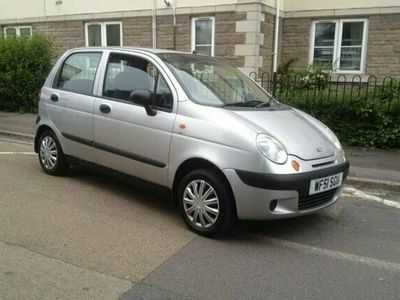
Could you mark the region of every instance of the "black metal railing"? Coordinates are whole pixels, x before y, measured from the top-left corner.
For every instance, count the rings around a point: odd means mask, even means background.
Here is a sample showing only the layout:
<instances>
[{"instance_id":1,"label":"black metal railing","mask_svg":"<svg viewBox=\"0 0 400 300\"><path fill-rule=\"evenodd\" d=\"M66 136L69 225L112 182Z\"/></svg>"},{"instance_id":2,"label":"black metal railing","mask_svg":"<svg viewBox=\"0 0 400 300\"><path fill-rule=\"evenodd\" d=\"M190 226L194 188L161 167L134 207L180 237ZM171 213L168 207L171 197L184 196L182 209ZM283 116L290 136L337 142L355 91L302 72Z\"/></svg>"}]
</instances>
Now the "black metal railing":
<instances>
[{"instance_id":1,"label":"black metal railing","mask_svg":"<svg viewBox=\"0 0 400 300\"><path fill-rule=\"evenodd\" d=\"M398 77L387 76L383 77L371 76L366 77L358 75L353 76L321 74L307 76L292 74L277 75L275 81L268 72L264 72L258 78L256 73L253 72L248 75L269 92L274 92L277 99L283 102L296 106L313 108L315 105L336 104L352 105L355 104L369 106L384 111L400 110L400 81Z\"/></svg>"}]
</instances>

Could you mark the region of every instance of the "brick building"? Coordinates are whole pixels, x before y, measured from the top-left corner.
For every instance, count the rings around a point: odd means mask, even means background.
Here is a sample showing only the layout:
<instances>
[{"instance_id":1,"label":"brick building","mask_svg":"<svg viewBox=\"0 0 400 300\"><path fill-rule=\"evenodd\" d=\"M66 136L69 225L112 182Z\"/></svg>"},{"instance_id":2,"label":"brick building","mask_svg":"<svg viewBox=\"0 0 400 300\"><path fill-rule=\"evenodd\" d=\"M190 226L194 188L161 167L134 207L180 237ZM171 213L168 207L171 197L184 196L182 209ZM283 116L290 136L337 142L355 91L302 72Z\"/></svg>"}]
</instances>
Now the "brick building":
<instances>
[{"instance_id":1,"label":"brick building","mask_svg":"<svg viewBox=\"0 0 400 300\"><path fill-rule=\"evenodd\" d=\"M295 65L304 67L315 61L334 64L337 73L353 75L358 74L365 78L369 75L400 75L400 0L342 0L330 1L308 0L121 0L0 0L0 22L1 32L6 36L40 34L52 37L59 52L72 47L104 45L121 46L153 47L186 51L195 50L199 53L221 57L246 71L271 72L275 40L274 36L277 8L279 4L278 54L277 58L279 64L296 57Z\"/></svg>"}]
</instances>

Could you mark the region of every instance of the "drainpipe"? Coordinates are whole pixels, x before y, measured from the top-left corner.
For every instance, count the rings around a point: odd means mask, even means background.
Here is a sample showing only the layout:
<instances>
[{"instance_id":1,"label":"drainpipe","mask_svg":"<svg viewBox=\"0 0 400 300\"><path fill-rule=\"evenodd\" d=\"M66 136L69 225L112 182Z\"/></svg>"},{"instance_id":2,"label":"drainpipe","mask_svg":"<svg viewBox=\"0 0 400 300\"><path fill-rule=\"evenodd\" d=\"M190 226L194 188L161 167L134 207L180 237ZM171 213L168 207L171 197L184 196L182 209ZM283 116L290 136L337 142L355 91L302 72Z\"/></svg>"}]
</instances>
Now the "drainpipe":
<instances>
[{"instance_id":1,"label":"drainpipe","mask_svg":"<svg viewBox=\"0 0 400 300\"><path fill-rule=\"evenodd\" d=\"M157 44L156 29L157 31L156 18L156 12L157 0L153 0L152 20L152 48L156 48Z\"/></svg>"},{"instance_id":2,"label":"drainpipe","mask_svg":"<svg viewBox=\"0 0 400 300\"><path fill-rule=\"evenodd\" d=\"M176 50L176 28L177 30L176 21L176 12L177 0L175 0L173 4L173 49Z\"/></svg>"},{"instance_id":3,"label":"drainpipe","mask_svg":"<svg viewBox=\"0 0 400 300\"><path fill-rule=\"evenodd\" d=\"M276 90L277 70L277 57L278 53L279 35L279 31L280 11L280 1L282 0L277 0L275 1L276 11L275 21L274 42L273 61L272 70L273 74L272 81L272 93L275 98L276 95Z\"/></svg>"}]
</instances>

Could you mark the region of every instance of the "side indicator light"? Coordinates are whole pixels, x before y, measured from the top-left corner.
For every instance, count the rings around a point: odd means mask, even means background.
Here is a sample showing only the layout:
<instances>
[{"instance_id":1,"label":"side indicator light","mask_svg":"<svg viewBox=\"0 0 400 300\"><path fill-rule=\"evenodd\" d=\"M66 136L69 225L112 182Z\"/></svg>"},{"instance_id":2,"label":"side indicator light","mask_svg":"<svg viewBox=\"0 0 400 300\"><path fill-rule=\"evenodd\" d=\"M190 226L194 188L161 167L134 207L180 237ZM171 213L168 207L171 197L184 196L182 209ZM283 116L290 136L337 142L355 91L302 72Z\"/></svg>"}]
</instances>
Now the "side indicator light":
<instances>
[{"instance_id":1,"label":"side indicator light","mask_svg":"<svg viewBox=\"0 0 400 300\"><path fill-rule=\"evenodd\" d=\"M185 129L186 127L187 126L183 123L180 123L179 126L180 129Z\"/></svg>"},{"instance_id":2,"label":"side indicator light","mask_svg":"<svg viewBox=\"0 0 400 300\"><path fill-rule=\"evenodd\" d=\"M291 163L292 166L295 171L299 171L300 169L300 165L296 160L292 160Z\"/></svg>"},{"instance_id":3,"label":"side indicator light","mask_svg":"<svg viewBox=\"0 0 400 300\"><path fill-rule=\"evenodd\" d=\"M345 152L346 151L342 150L339 152L344 162L345 160L346 162Z\"/></svg>"}]
</instances>

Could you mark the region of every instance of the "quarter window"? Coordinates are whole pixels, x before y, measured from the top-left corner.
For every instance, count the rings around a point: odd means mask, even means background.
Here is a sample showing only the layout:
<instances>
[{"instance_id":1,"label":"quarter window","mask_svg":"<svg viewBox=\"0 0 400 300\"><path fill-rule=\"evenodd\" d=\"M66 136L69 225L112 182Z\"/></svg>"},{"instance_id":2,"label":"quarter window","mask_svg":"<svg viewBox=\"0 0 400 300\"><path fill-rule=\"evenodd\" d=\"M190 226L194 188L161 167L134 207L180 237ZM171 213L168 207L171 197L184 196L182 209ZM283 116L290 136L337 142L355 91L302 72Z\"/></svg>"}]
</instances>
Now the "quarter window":
<instances>
[{"instance_id":1,"label":"quarter window","mask_svg":"<svg viewBox=\"0 0 400 300\"><path fill-rule=\"evenodd\" d=\"M131 93L136 90L149 90L153 95L153 106L160 109L171 110L173 105L173 96L163 76L152 63L140 57L121 54L111 54L107 67L103 96L129 101Z\"/></svg>"},{"instance_id":2,"label":"quarter window","mask_svg":"<svg viewBox=\"0 0 400 300\"><path fill-rule=\"evenodd\" d=\"M86 46L122 46L122 22L101 22L99 23L87 23L85 27L86 41Z\"/></svg>"},{"instance_id":3,"label":"quarter window","mask_svg":"<svg viewBox=\"0 0 400 300\"><path fill-rule=\"evenodd\" d=\"M310 62L332 65L337 71L345 73L362 73L364 69L365 61L367 21L358 19L356 20L319 21L313 23L312 32L312 45L310 55Z\"/></svg>"},{"instance_id":4,"label":"quarter window","mask_svg":"<svg viewBox=\"0 0 400 300\"><path fill-rule=\"evenodd\" d=\"M210 56L214 56L214 43L215 19L211 17L204 17L200 18L193 18L192 21L191 42L192 42L191 48L192 52L194 51L198 54Z\"/></svg>"},{"instance_id":5,"label":"quarter window","mask_svg":"<svg viewBox=\"0 0 400 300\"><path fill-rule=\"evenodd\" d=\"M32 30L31 26L9 26L4 28L4 36L7 37L18 36L22 36L31 37L32 35Z\"/></svg>"},{"instance_id":6,"label":"quarter window","mask_svg":"<svg viewBox=\"0 0 400 300\"><path fill-rule=\"evenodd\" d=\"M63 64L57 85L57 88L79 93L90 95L93 91L93 87L96 74L99 63L101 57L101 53L76 53L71 55L67 58Z\"/></svg>"}]
</instances>

